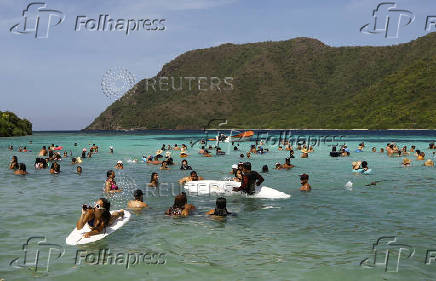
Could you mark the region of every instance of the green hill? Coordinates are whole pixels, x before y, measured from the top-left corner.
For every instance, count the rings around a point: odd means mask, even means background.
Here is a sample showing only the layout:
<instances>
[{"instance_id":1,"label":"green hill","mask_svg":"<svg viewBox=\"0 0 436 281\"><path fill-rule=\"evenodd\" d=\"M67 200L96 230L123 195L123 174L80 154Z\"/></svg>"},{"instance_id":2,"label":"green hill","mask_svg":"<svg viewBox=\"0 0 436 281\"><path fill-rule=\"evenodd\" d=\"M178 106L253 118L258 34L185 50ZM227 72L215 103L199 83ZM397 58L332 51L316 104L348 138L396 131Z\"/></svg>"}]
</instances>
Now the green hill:
<instances>
[{"instance_id":1,"label":"green hill","mask_svg":"<svg viewBox=\"0 0 436 281\"><path fill-rule=\"evenodd\" d=\"M14 113L10 112L4 112L0 111L0 137L20 136L31 135L32 133L32 123L27 120L18 118Z\"/></svg>"},{"instance_id":2,"label":"green hill","mask_svg":"<svg viewBox=\"0 0 436 281\"><path fill-rule=\"evenodd\" d=\"M256 43L239 45L227 44L207 49L189 51L165 65L155 78L140 81L119 100L111 105L85 129L91 130L128 129L201 129L213 118L228 119L228 128L336 128L341 129L364 128L374 129L395 128L436 128L436 33L431 33L410 43L383 47L330 47L317 40L308 38L297 38L285 41ZM213 88L200 92L196 87L189 88L189 81L183 80L182 90L150 89L151 82L163 77L186 77L233 77L232 83L233 89Z\"/></svg>"}]
</instances>

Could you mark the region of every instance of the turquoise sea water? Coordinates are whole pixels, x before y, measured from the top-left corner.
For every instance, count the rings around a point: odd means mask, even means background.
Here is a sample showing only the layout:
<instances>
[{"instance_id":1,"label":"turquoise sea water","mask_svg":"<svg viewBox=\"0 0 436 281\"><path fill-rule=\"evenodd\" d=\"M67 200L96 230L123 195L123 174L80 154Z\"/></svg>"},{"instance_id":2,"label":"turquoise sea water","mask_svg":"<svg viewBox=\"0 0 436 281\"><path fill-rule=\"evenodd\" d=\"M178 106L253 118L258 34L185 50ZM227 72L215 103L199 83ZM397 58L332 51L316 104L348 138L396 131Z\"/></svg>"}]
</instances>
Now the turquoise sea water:
<instances>
[{"instance_id":1,"label":"turquoise sea water","mask_svg":"<svg viewBox=\"0 0 436 281\"><path fill-rule=\"evenodd\" d=\"M199 146L189 147L189 141L201 136L201 132L152 132L133 134L107 133L36 133L32 136L0 139L0 213L0 278L7 280L75 280L100 278L104 280L267 280L436 280L436 260L426 264L427 250L436 250L436 191L436 168L424 167L422 162L413 160L412 167L401 168L401 157L389 158L386 154L369 152L371 147L384 148L388 142L395 141L401 146L414 144L432 158L432 152L427 145L436 138L436 132L307 132L315 139L320 135L344 135L343 139L351 149L351 157L329 158L330 143L321 143L307 159L301 159L298 152L292 162L296 167L289 171L271 169L276 161L283 163L289 152L277 150L277 145L269 145L270 153L252 156L253 169L259 171L265 163L269 166L270 172L264 175L265 185L293 195L290 199L280 200L252 199L239 196L228 196L228 209L238 214L223 221L212 220L202 214L214 207L216 196L189 196L188 201L199 208L195 215L181 220L164 216L164 212L173 202L174 194L181 190L176 181L189 173L178 169L181 159L176 151L171 154L177 164L167 171L160 171L159 167L142 163L128 163L129 158L141 160L141 155L153 153L164 144L187 144L189 148L188 162L199 174L207 179L223 180L229 176L231 165L240 161L239 152L220 157L204 158L197 154ZM131 220L121 229L95 244L77 247L65 245L65 238L74 228L82 203L91 204L101 196L106 172L114 166L117 160L123 160L125 169L116 173L117 183L126 191L111 198L112 209L124 208L134 189L140 188L147 193L144 200L151 208L132 215ZM83 172L81 176L76 175L70 157L61 161L61 175L50 175L48 170L34 170L33 164L40 147L53 143L61 145L78 157L82 148L94 143L100 146L100 152L82 163ZM80 264L75 264L76 253L98 253L100 249L109 249L110 253L133 254L154 252L160 255L165 264L146 264L142 262L126 268L126 264L86 264L82 259ZM49 246L39 245L40 255L38 270L31 266L23 266L24 253L23 246L30 237L44 237L47 243L55 245L46 271ZM12 155L17 155L20 162L26 163L29 175L17 177L7 167ZM382 264L386 254L382 251L390 248L387 266L380 264L374 266L373 244L382 236L396 237L396 243L386 246L387 239L382 239L377 247L377 262ZM351 161L366 160L373 171L372 175L352 175ZM153 171L159 172L161 185L160 195L145 188ZM300 193L298 174L309 173L312 193ZM42 238L30 240L27 265L34 260L36 244ZM26 145L33 152L23 153L6 150L11 143L15 149L20 145ZM366 142L366 152L352 153L361 141ZM240 143L240 149L244 152L248 151L250 143ZM56 247L62 247L65 253L58 259ZM353 182L352 191L343 187L348 180ZM365 186L372 181L379 181L376 186ZM114 154L109 153L109 145L114 147ZM398 248L403 248L398 261ZM227 144L222 144L223 151L227 151ZM359 265L367 257L369 262Z\"/></svg>"}]
</instances>

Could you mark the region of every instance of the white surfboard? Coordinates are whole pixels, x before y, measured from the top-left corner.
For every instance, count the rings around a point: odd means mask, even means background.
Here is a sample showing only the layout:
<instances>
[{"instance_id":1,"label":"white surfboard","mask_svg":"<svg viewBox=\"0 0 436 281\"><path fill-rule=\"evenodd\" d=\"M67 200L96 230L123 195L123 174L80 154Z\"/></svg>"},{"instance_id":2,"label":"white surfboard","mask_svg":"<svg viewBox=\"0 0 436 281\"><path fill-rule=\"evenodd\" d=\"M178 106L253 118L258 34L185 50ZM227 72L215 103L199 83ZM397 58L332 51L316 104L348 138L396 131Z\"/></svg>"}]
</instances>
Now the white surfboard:
<instances>
[{"instance_id":1,"label":"white surfboard","mask_svg":"<svg viewBox=\"0 0 436 281\"><path fill-rule=\"evenodd\" d=\"M248 197L256 198L273 199L283 199L290 198L291 195L277 190L269 187L264 186L256 187L254 195L247 195L242 192L234 192L233 189L235 187L240 187L241 183L233 181L225 181L203 180L198 181L193 181L187 182L184 186L185 190L192 194L201 195L213 194L224 195L234 195L236 194L245 195Z\"/></svg>"},{"instance_id":2,"label":"white surfboard","mask_svg":"<svg viewBox=\"0 0 436 281\"><path fill-rule=\"evenodd\" d=\"M83 235L87 232L91 231L91 229L87 223L80 231L76 228L70 233L66 239L66 245L79 245L91 243L95 242L104 238L120 228L129 221L131 216L130 212L124 210L124 216L119 218L110 226L105 228L100 234L94 235L88 238L84 238ZM115 212L120 210L111 211L111 214Z\"/></svg>"}]
</instances>

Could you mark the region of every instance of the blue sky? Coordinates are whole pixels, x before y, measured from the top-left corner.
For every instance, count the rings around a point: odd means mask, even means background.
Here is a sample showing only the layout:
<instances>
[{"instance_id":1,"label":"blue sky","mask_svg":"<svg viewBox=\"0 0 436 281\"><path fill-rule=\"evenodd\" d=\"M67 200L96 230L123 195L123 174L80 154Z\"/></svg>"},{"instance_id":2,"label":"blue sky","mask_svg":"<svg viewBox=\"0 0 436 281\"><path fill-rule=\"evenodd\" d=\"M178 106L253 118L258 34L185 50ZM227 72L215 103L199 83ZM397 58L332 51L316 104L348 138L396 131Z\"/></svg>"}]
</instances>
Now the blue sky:
<instances>
[{"instance_id":1,"label":"blue sky","mask_svg":"<svg viewBox=\"0 0 436 281\"><path fill-rule=\"evenodd\" d=\"M32 121L34 130L66 130L83 129L112 102L101 91L101 81L105 72L111 68L120 67L127 69L134 74L137 81L156 75L163 65L186 51L220 45L224 43L241 43L285 40L297 37L310 37L318 39L331 46L392 45L411 41L428 33L425 29L426 16L436 16L436 2L428 0L407 0L395 1L397 8L411 11L415 17L414 22L401 28L398 38L386 38L381 34L369 35L359 32L360 27L372 21L372 11L382 2L370 0L294 1L222 0L130 0L82 1L60 0L40 1L0 0L0 110L9 110ZM107 14L116 19L165 19L165 31L135 31L128 35L122 32L73 31L77 16L96 18L101 14ZM61 24L50 29L48 38L36 39L33 34L18 35L8 31L12 26L23 21L22 13L26 6L33 2L45 2L48 8L61 11L66 17Z\"/></svg>"}]
</instances>

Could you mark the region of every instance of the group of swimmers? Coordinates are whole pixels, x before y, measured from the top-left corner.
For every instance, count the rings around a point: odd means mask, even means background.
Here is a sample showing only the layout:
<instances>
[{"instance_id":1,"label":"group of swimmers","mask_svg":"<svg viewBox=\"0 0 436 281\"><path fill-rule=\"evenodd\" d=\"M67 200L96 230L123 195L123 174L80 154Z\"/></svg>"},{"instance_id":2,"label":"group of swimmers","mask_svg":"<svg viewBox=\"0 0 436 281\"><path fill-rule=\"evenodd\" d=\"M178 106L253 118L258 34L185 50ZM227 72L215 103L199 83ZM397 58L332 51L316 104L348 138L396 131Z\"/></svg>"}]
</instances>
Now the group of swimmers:
<instances>
[{"instance_id":1,"label":"group of swimmers","mask_svg":"<svg viewBox=\"0 0 436 281\"><path fill-rule=\"evenodd\" d=\"M82 213L76 225L79 230L88 222L92 230L84 235L88 237L99 233L116 219L123 216L123 210L110 214L110 202L105 198L98 198L93 207L82 205ZM251 162L240 162L232 166L232 180L242 183L239 187L235 187L232 191L253 195L257 186L261 185L265 179L257 172L252 170ZM189 156L186 145L179 147L176 143L173 147L164 145L157 151L155 156L142 157L145 163L156 165L160 165L160 170L167 170L175 164L169 150L179 151L182 158ZM52 162L50 168L50 173L55 174L60 173L60 164L57 162L63 158L53 143L48 149L44 145L35 161L35 169L48 169L48 161ZM176 216L187 216L196 209L194 205L188 203L186 193L182 192L175 197L173 205L165 211L165 215ZM400 149L395 143L390 143L379 152L386 150L389 157L414 155L419 160L425 160L425 153L412 146L410 150L405 146ZM190 181L197 181L205 179L193 170L186 159L182 159L179 170L190 170L189 176L183 177L178 182L182 185ZM291 162L291 158L295 158L293 146L289 142L283 141L284 149L289 152L289 157L285 158L285 164L275 163L275 170L288 170L295 167ZM116 183L114 170L108 170L104 188L105 193L114 193L123 191ZM143 200L143 192L138 188L133 194L134 199L127 202L127 207L133 209L141 209L149 206ZM221 217L231 214L226 207L226 198L221 197L216 200L216 207L206 214ZM72 165L80 164L84 158L91 158L93 154L98 152L98 147L94 143L88 150L83 148L81 157L72 157ZM16 174L22 175L27 174L25 163L19 163L17 157L13 156L9 168L15 170ZM252 154L263 154L270 151L257 144L252 145L246 155L249 159ZM305 192L312 191L309 182L309 175L303 173L300 177L301 186L300 190ZM301 152L301 158L306 158L314 151L313 146L298 145L297 150ZM353 170L369 170L367 161L357 161L352 163ZM159 187L159 173L153 172L150 178L149 187ZM198 152L205 157L212 157L209 151L214 149L211 145L206 150L204 144ZM348 146L344 145L340 147L339 156L350 156ZM124 169L123 161L119 160L113 168L119 170ZM410 166L410 159L404 157L402 166ZM429 166L435 165L431 159L427 159L424 165ZM366 145L362 142L358 147L358 151L363 151ZM217 155L223 155L218 145L215 148ZM262 172L268 172L268 165L262 166ZM81 174L82 168L77 165L77 173ZM428 148L436 149L435 144L431 143ZM234 150L239 150L239 144L234 146ZM68 157L68 153L64 151L64 158ZM378 152L374 146L371 151ZM283 150L281 144L277 150ZM109 152L113 153L112 145ZM12 145L8 149L13 150ZM241 154L242 159L245 154ZM165 156L162 155L165 150ZM20 149L23 151L28 149Z\"/></svg>"}]
</instances>

